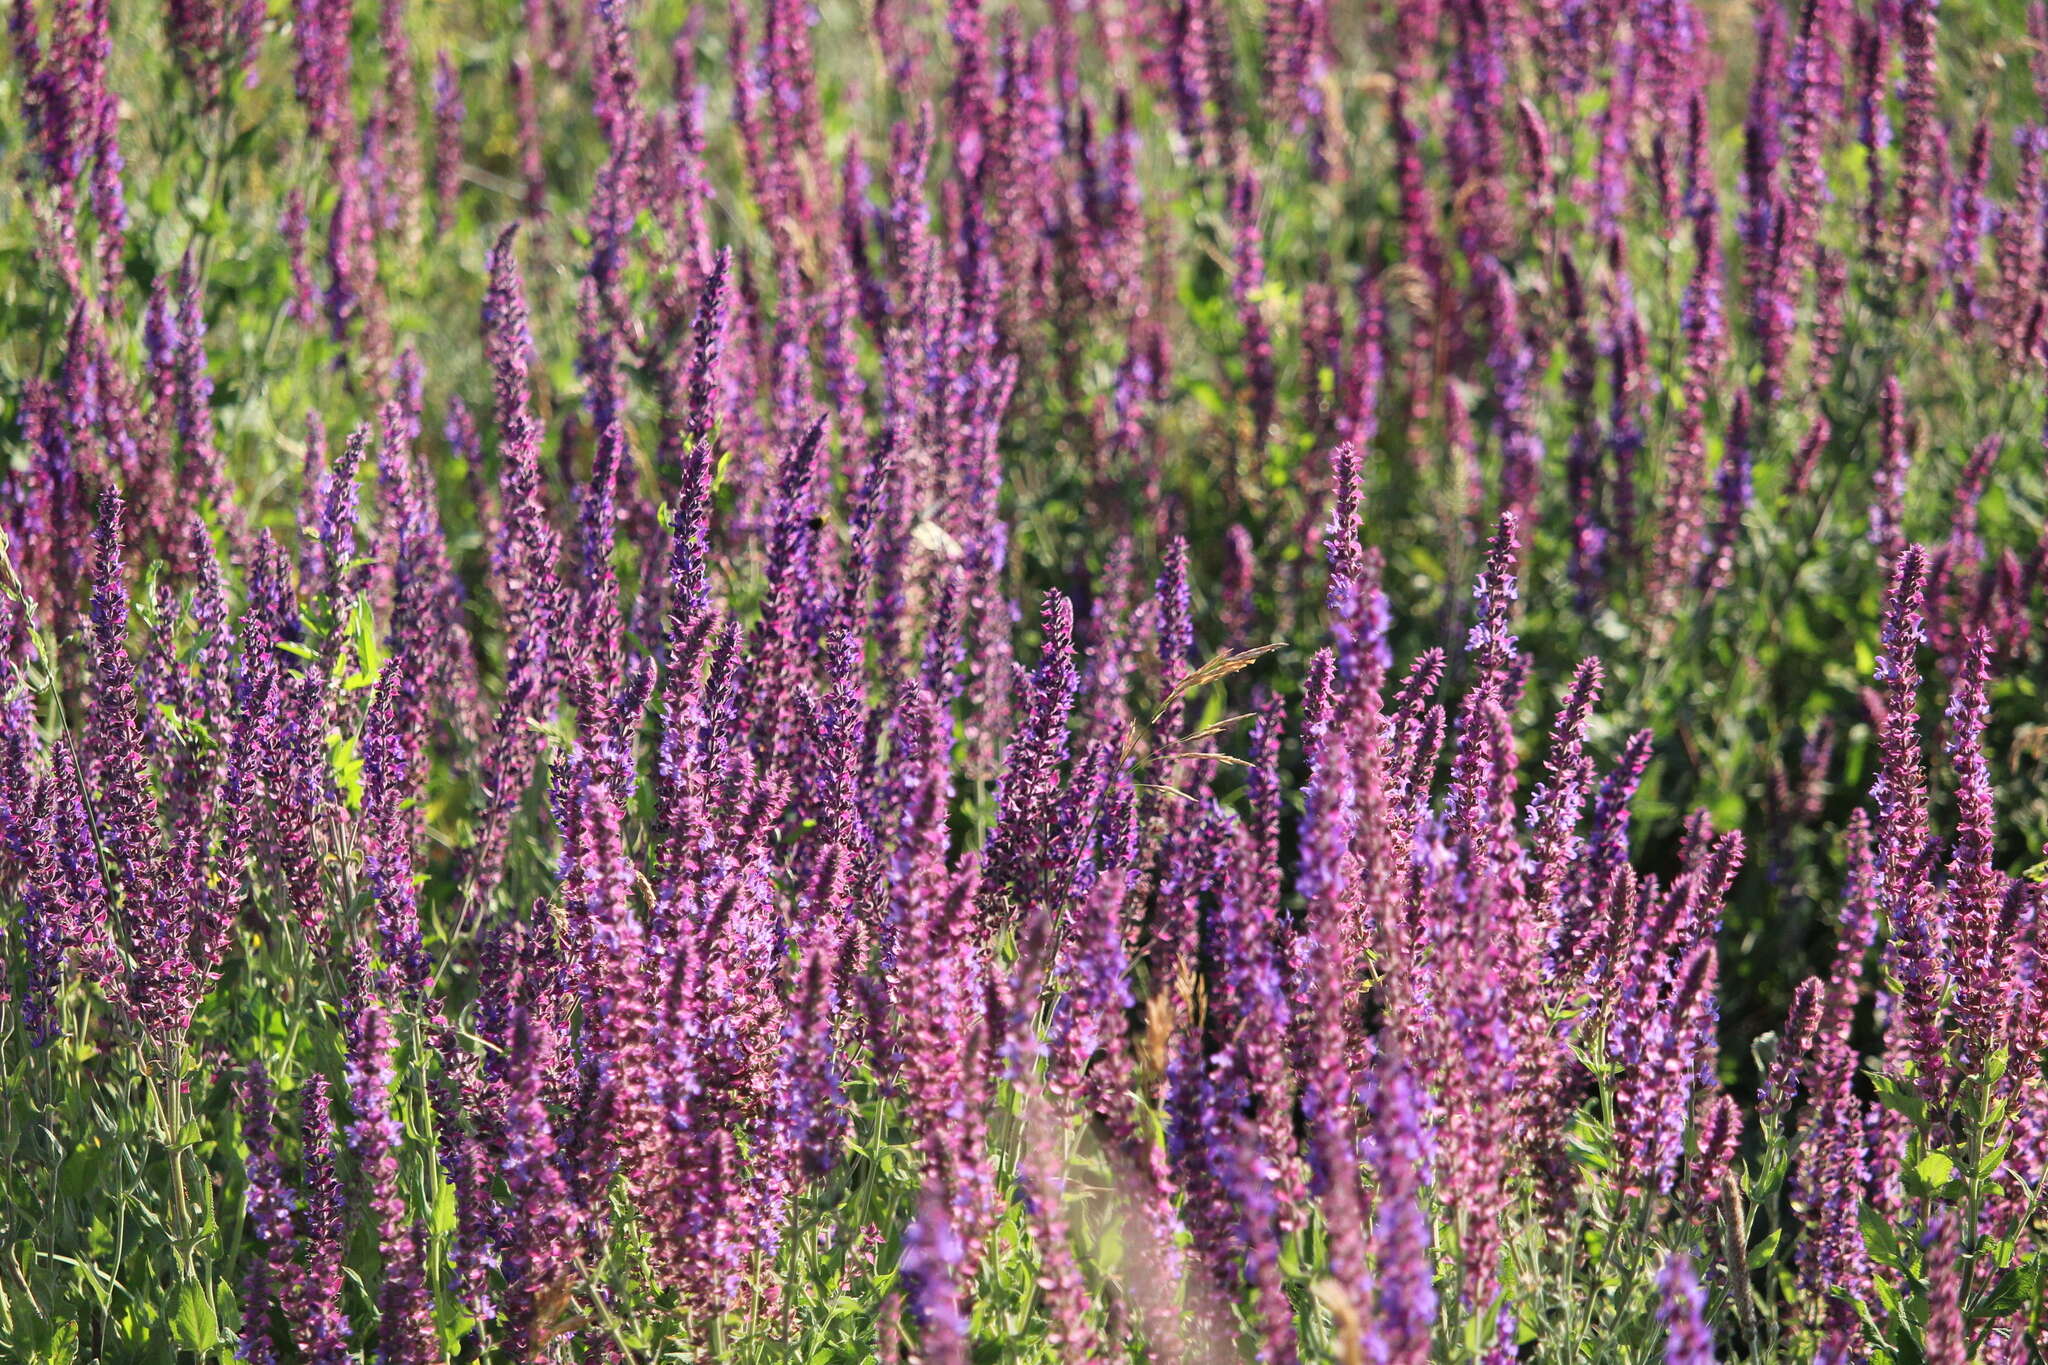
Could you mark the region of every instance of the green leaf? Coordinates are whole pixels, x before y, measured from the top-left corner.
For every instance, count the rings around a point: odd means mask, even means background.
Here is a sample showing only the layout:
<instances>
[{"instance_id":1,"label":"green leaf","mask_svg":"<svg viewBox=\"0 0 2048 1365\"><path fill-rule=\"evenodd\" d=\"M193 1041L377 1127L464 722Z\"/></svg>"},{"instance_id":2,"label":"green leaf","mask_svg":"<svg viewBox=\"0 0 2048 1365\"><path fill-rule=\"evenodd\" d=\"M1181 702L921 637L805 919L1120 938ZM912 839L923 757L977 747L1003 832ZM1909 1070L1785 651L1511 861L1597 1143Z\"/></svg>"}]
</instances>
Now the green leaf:
<instances>
[{"instance_id":1,"label":"green leaf","mask_svg":"<svg viewBox=\"0 0 2048 1365\"><path fill-rule=\"evenodd\" d=\"M216 1328L217 1334L230 1340L239 1339L243 1325L239 1300L232 1285L224 1281L216 1284L215 1304Z\"/></svg>"},{"instance_id":2,"label":"green leaf","mask_svg":"<svg viewBox=\"0 0 2048 1365\"><path fill-rule=\"evenodd\" d=\"M363 765L358 752L357 737L352 735L334 735L329 737L329 759L333 779L347 806L351 809L360 809L363 791L362 780Z\"/></svg>"},{"instance_id":3,"label":"green leaf","mask_svg":"<svg viewBox=\"0 0 2048 1365\"><path fill-rule=\"evenodd\" d=\"M1907 1173L1905 1183L1908 1193L1916 1197L1930 1196L1943 1187L1954 1174L1955 1165L1952 1159L1939 1151L1925 1156Z\"/></svg>"},{"instance_id":4,"label":"green leaf","mask_svg":"<svg viewBox=\"0 0 2048 1365\"><path fill-rule=\"evenodd\" d=\"M2037 1252L2025 1258L2001 1276L1991 1290L1969 1307L1968 1315L1973 1318L1993 1318L2009 1313L2031 1302L2038 1291L2044 1271L2044 1253Z\"/></svg>"},{"instance_id":5,"label":"green leaf","mask_svg":"<svg viewBox=\"0 0 2048 1365\"><path fill-rule=\"evenodd\" d=\"M358 598L345 625L354 637L358 671L343 681L344 690L359 690L375 686L381 672L384 656L381 647L375 615L367 598Z\"/></svg>"},{"instance_id":6,"label":"green leaf","mask_svg":"<svg viewBox=\"0 0 2048 1365\"><path fill-rule=\"evenodd\" d=\"M180 1347L187 1350L203 1352L212 1349L218 1338L218 1322L214 1297L200 1281L189 1280L180 1286L171 1325L174 1337Z\"/></svg>"},{"instance_id":7,"label":"green leaf","mask_svg":"<svg viewBox=\"0 0 2048 1365\"><path fill-rule=\"evenodd\" d=\"M1872 1205L1865 1203L1860 1211L1859 1220L1866 1248L1872 1257L1881 1264L1896 1269L1902 1267L1902 1260L1897 1239L1886 1216Z\"/></svg>"},{"instance_id":8,"label":"green leaf","mask_svg":"<svg viewBox=\"0 0 2048 1365\"><path fill-rule=\"evenodd\" d=\"M445 1182L436 1182L431 1227L436 1235L444 1238L454 1234L458 1221L454 1188Z\"/></svg>"},{"instance_id":9,"label":"green leaf","mask_svg":"<svg viewBox=\"0 0 2048 1365\"><path fill-rule=\"evenodd\" d=\"M98 1186L103 1154L102 1149L82 1146L65 1158L59 1172L58 1183L61 1193L70 1198L85 1198Z\"/></svg>"},{"instance_id":10,"label":"green leaf","mask_svg":"<svg viewBox=\"0 0 2048 1365\"><path fill-rule=\"evenodd\" d=\"M1884 1106L1904 1115L1917 1127L1925 1127L1925 1104L1913 1079L1884 1074L1874 1074L1871 1078L1878 1099Z\"/></svg>"},{"instance_id":11,"label":"green leaf","mask_svg":"<svg viewBox=\"0 0 2048 1365\"><path fill-rule=\"evenodd\" d=\"M1752 1265L1761 1265L1772 1259L1782 1238L1783 1228L1777 1227L1772 1229L1748 1250L1749 1259Z\"/></svg>"},{"instance_id":12,"label":"green leaf","mask_svg":"<svg viewBox=\"0 0 2048 1365\"><path fill-rule=\"evenodd\" d=\"M1873 1288L1884 1309L1888 1318L1896 1321L1899 1317L1901 1302L1898 1289L1885 1276L1877 1276L1872 1280Z\"/></svg>"}]
</instances>

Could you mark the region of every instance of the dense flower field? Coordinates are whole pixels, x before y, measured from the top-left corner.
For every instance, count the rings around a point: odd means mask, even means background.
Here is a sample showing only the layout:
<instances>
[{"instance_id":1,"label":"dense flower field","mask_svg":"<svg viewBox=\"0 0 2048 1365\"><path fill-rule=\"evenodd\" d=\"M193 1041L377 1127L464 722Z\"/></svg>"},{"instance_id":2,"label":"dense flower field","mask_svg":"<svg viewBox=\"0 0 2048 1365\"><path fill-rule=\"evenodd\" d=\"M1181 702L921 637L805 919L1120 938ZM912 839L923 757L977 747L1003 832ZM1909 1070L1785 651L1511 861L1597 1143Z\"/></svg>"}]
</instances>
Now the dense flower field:
<instances>
[{"instance_id":1,"label":"dense flower field","mask_svg":"<svg viewBox=\"0 0 2048 1365\"><path fill-rule=\"evenodd\" d=\"M1293 0L801 1L13 0L0 76L0 637L0 1361L1098 1362L2041 1362L2048 1336L2047 784L2048 13L2006 0Z\"/></svg>"}]
</instances>

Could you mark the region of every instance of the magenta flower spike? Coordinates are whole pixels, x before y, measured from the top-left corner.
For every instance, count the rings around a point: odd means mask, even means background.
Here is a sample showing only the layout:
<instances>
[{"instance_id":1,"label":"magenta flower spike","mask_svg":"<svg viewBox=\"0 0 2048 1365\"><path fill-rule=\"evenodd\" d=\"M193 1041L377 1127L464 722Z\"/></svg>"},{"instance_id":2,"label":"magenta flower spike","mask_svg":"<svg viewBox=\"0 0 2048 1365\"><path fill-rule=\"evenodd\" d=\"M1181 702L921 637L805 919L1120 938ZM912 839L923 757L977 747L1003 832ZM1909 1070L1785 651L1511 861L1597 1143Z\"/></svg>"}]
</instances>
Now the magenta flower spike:
<instances>
[{"instance_id":1,"label":"magenta flower spike","mask_svg":"<svg viewBox=\"0 0 2048 1365\"><path fill-rule=\"evenodd\" d=\"M1947 714L1948 752L1957 776L1955 837L1944 886L1940 918L1947 928L1955 1020L1963 1032L1969 1061L1981 1059L1994 1047L2013 997L2008 965L2011 944L2001 932L2002 910L2008 894L2008 877L1996 866L1995 839L1997 811L1983 733L1989 717L1990 640L1981 630L1966 645L1962 669L1955 679Z\"/></svg>"}]
</instances>

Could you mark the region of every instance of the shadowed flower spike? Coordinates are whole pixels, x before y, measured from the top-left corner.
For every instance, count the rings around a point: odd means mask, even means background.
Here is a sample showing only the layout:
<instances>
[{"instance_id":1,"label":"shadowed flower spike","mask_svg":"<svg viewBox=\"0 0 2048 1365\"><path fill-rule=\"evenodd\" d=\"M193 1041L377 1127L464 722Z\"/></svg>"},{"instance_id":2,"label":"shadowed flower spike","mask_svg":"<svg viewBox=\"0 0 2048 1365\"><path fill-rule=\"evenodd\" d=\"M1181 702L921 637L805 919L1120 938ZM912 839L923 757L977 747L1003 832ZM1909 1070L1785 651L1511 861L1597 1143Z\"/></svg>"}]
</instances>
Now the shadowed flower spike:
<instances>
[{"instance_id":1,"label":"shadowed flower spike","mask_svg":"<svg viewBox=\"0 0 2048 1365\"><path fill-rule=\"evenodd\" d=\"M393 1107L396 1056L391 1017L384 1004L373 996L360 1004L351 1022L348 1079L350 1107L354 1117L348 1136L383 1261L383 1286L377 1298L383 1359L395 1365L428 1365L439 1358L419 1229L400 1192L400 1154L405 1134Z\"/></svg>"},{"instance_id":2,"label":"shadowed flower spike","mask_svg":"<svg viewBox=\"0 0 2048 1365\"><path fill-rule=\"evenodd\" d=\"M1047 1085L1055 1096L1085 1095L1096 1107L1112 1107L1128 1078L1130 1060L1124 1036L1126 1012L1135 1001L1127 977L1129 962L1122 918L1127 885L1123 870L1105 871L1081 902L1064 942L1059 973L1066 987L1055 1003L1049 1034Z\"/></svg>"},{"instance_id":3,"label":"shadowed flower spike","mask_svg":"<svg viewBox=\"0 0 2048 1365\"><path fill-rule=\"evenodd\" d=\"M364 830L361 837L364 879L374 900L380 957L412 991L427 988L428 963L422 937L414 872L413 827L402 808L414 795L414 780L399 712L398 691L407 666L395 658L386 667L379 681L359 742L362 764Z\"/></svg>"},{"instance_id":4,"label":"shadowed flower spike","mask_svg":"<svg viewBox=\"0 0 2048 1365\"><path fill-rule=\"evenodd\" d=\"M478 1321L489 1322L498 1315L490 1273L501 1266L495 1242L489 1145L503 1133L499 1116L489 1110L481 1069L443 1029L435 1044L443 1068L432 1084L431 1105L437 1132L439 1168L452 1194L456 1225L449 1244L449 1259L459 1301Z\"/></svg>"},{"instance_id":5,"label":"shadowed flower spike","mask_svg":"<svg viewBox=\"0 0 2048 1365\"><path fill-rule=\"evenodd\" d=\"M1710 939L1689 949L1659 998L1641 1003L1622 1054L1628 1065L1617 1100L1617 1142L1624 1169L1635 1189L1671 1192L1698 1088L1712 1077L1705 1069L1712 1056L1716 1015L1716 960Z\"/></svg>"},{"instance_id":6,"label":"shadowed flower spike","mask_svg":"<svg viewBox=\"0 0 2048 1365\"><path fill-rule=\"evenodd\" d=\"M1695 1151L1688 1177L1694 1196L1705 1204L1723 1196L1723 1183L1732 1169L1742 1138L1744 1123L1742 1109L1732 1096L1722 1094L1703 1100L1695 1116Z\"/></svg>"},{"instance_id":7,"label":"shadowed flower spike","mask_svg":"<svg viewBox=\"0 0 2048 1365\"><path fill-rule=\"evenodd\" d=\"M378 230L409 241L417 236L423 186L418 129L417 85L412 47L405 20L406 0L379 0L377 29L383 62L383 87L372 96L365 126L361 161L371 193L370 202Z\"/></svg>"},{"instance_id":8,"label":"shadowed flower spike","mask_svg":"<svg viewBox=\"0 0 2048 1365\"><path fill-rule=\"evenodd\" d=\"M1937 174L1934 144L1937 135L1938 63L1936 17L1939 0L1901 0L1897 20L1904 74L1904 125L1900 141L1897 197L1891 235L1892 267L1901 280L1909 280L1922 269L1920 238L1930 205L1939 192L1932 178Z\"/></svg>"},{"instance_id":9,"label":"shadowed flower spike","mask_svg":"<svg viewBox=\"0 0 2048 1365\"><path fill-rule=\"evenodd\" d=\"M252 88L256 82L255 65L266 7L257 0L171 0L166 17L166 27L179 67L192 79L209 102L221 99L236 78L244 77Z\"/></svg>"},{"instance_id":10,"label":"shadowed flower spike","mask_svg":"<svg viewBox=\"0 0 2048 1365\"><path fill-rule=\"evenodd\" d=\"M1386 378L1387 307L1379 275L1368 273L1361 276L1358 301L1358 321L1338 415L1338 433L1361 450L1370 450L1381 426L1380 409Z\"/></svg>"},{"instance_id":11,"label":"shadowed flower spike","mask_svg":"<svg viewBox=\"0 0 2048 1365\"><path fill-rule=\"evenodd\" d=\"M1170 691L1190 670L1194 644L1193 610L1189 569L1189 547L1183 537L1176 536L1168 541L1163 554L1161 572L1154 587L1157 616L1157 656L1160 673L1159 687Z\"/></svg>"},{"instance_id":12,"label":"shadowed flower spike","mask_svg":"<svg viewBox=\"0 0 2048 1365\"><path fill-rule=\"evenodd\" d=\"M1752 495L1751 400L1747 391L1736 392L1717 477L1718 511L1711 530L1707 553L1699 572L1699 587L1707 593L1716 592L1733 577L1744 520Z\"/></svg>"},{"instance_id":13,"label":"shadowed flower spike","mask_svg":"<svg viewBox=\"0 0 2048 1365\"><path fill-rule=\"evenodd\" d=\"M509 1105L499 1170L509 1197L501 1251L507 1288L501 1318L506 1341L513 1350L532 1354L542 1349L554 1325L549 1319L554 1299L571 1274L584 1217L569 1187L548 1104L550 1085L563 1063L553 1022L536 1002L513 1007L506 1093Z\"/></svg>"},{"instance_id":14,"label":"shadowed flower spike","mask_svg":"<svg viewBox=\"0 0 2048 1365\"><path fill-rule=\"evenodd\" d=\"M1895 375L1887 377L1881 390L1878 462L1873 477L1873 495L1870 510L1870 540L1879 550L1880 562L1888 568L1896 563L1904 543L1903 515L1912 458L1901 387Z\"/></svg>"},{"instance_id":15,"label":"shadowed flower spike","mask_svg":"<svg viewBox=\"0 0 2048 1365\"><path fill-rule=\"evenodd\" d=\"M1797 496L1805 493L1810 486L1823 454L1833 434L1832 428L1825 416L1817 415L1798 449L1786 481L1788 495Z\"/></svg>"},{"instance_id":16,"label":"shadowed flower spike","mask_svg":"<svg viewBox=\"0 0 2048 1365\"><path fill-rule=\"evenodd\" d=\"M618 799L580 751L556 763L553 794L562 822L564 900L570 941L579 949L589 1064L596 1093L591 1102L589 1160L602 1169L618 1162L631 1171L652 1137L654 1077L650 1074L653 1018L645 935L634 901L633 870L627 861Z\"/></svg>"},{"instance_id":17,"label":"shadowed flower spike","mask_svg":"<svg viewBox=\"0 0 2048 1365\"><path fill-rule=\"evenodd\" d=\"M1835 964L1826 982L1822 1010L1807 1054L1805 1071L1811 1109L1794 1164L1795 1204L1807 1221L1797 1252L1800 1280L1806 1285L1834 1285L1855 1292L1867 1285L1871 1268L1859 1225L1864 1187L1868 1175L1861 1104L1853 1087L1859 1060L1851 1045L1851 1025L1861 996L1864 961L1876 933L1880 891L1867 811L1853 813L1846 841L1847 876ZM1846 1303L1829 1311L1835 1335L1854 1323L1853 1310ZM1789 1020L1784 1035L1794 1036L1794 1022ZM1774 1103L1785 1097L1773 1091Z\"/></svg>"},{"instance_id":18,"label":"shadowed flower spike","mask_svg":"<svg viewBox=\"0 0 2048 1365\"><path fill-rule=\"evenodd\" d=\"M1512 281L1496 260L1485 259L1488 325L1492 337L1488 363L1493 375L1495 395L1495 430L1500 452L1500 503L1520 517L1527 517L1536 496L1545 453L1542 438L1529 413L1534 356L1522 322L1521 305Z\"/></svg>"},{"instance_id":19,"label":"shadowed flower spike","mask_svg":"<svg viewBox=\"0 0 2048 1365\"><path fill-rule=\"evenodd\" d=\"M116 277L123 257L127 210L121 183L123 164L118 142L120 102L108 79L113 34L106 0L66 0L49 6L50 31L40 32L36 3L19 0L11 8L9 28L15 62L20 73L21 122L55 203L44 207L55 216L44 228L63 278L75 288L83 284L85 265L78 248L83 223L80 189L84 188L100 232L93 255L102 277L100 295L107 312L117 312L121 298Z\"/></svg>"},{"instance_id":20,"label":"shadowed flower spike","mask_svg":"<svg viewBox=\"0 0 2048 1365\"><path fill-rule=\"evenodd\" d=\"M1982 240L1996 213L1985 194L1991 165L1991 124L1980 118L1972 134L1966 167L1952 186L1947 229L1940 256L1940 269L1949 279L1954 298L1955 319L1958 330L1967 333L1973 330L1981 312L1977 280Z\"/></svg>"},{"instance_id":21,"label":"shadowed flower spike","mask_svg":"<svg viewBox=\"0 0 2048 1365\"><path fill-rule=\"evenodd\" d=\"M719 253L700 294L687 374L665 382L665 410L660 457L664 475L679 478L679 492L673 525L679 555L674 609L689 614L708 607L707 557L712 480L717 464L714 436L722 351L726 341L731 254L728 248Z\"/></svg>"},{"instance_id":22,"label":"shadowed flower spike","mask_svg":"<svg viewBox=\"0 0 2048 1365\"><path fill-rule=\"evenodd\" d=\"M1265 259L1260 218L1262 207L1259 183L1256 176L1244 170L1233 178L1229 200L1231 222L1234 234L1232 296L1237 308L1252 424L1250 448L1255 458L1263 451L1275 414L1275 363L1272 336L1262 308L1262 294L1266 282Z\"/></svg>"},{"instance_id":23,"label":"shadowed flower spike","mask_svg":"<svg viewBox=\"0 0 2048 1365\"><path fill-rule=\"evenodd\" d=\"M1332 483L1332 503L1330 521L1324 544L1324 553L1328 571L1328 606L1334 615L1347 616L1355 597L1358 579L1362 568L1362 549L1359 539L1359 518L1361 497L1360 460L1357 446L1347 441L1331 453Z\"/></svg>"},{"instance_id":24,"label":"shadowed flower spike","mask_svg":"<svg viewBox=\"0 0 2048 1365\"><path fill-rule=\"evenodd\" d=\"M466 112L459 73L448 52L443 50L436 54L434 81L433 119L435 134L434 177L437 231L445 233L453 229L462 172L463 128Z\"/></svg>"},{"instance_id":25,"label":"shadowed flower spike","mask_svg":"<svg viewBox=\"0 0 2048 1365\"><path fill-rule=\"evenodd\" d=\"M327 617L322 624L335 634L354 593L359 589L364 575L357 561L357 531L361 496L357 477L368 449L369 431L361 427L351 433L333 467L323 470L314 463L325 451L324 433L315 439L309 417L308 474L314 497L315 520L311 528L311 539L317 546L317 552L302 546L301 577L309 601Z\"/></svg>"},{"instance_id":26,"label":"shadowed flower spike","mask_svg":"<svg viewBox=\"0 0 2048 1365\"><path fill-rule=\"evenodd\" d=\"M1784 1025L1778 1034L1775 1052L1758 1093L1758 1106L1762 1113L1781 1120L1793 1101L1793 1092L1822 1023L1821 1014L1824 984L1820 978L1809 978L1798 986Z\"/></svg>"},{"instance_id":27,"label":"shadowed flower spike","mask_svg":"<svg viewBox=\"0 0 2048 1365\"><path fill-rule=\"evenodd\" d=\"M314 138L325 139L338 150L352 151L354 124L351 94L353 4L348 0L294 0L292 33L296 50L295 89Z\"/></svg>"},{"instance_id":28,"label":"shadowed flower spike","mask_svg":"<svg viewBox=\"0 0 2048 1365\"><path fill-rule=\"evenodd\" d=\"M21 933L20 985L15 999L30 1046L44 1047L58 1035L57 993L63 982L67 942L72 929L49 845L53 838L52 783L31 772L24 735L30 732L31 710L24 699L5 708L5 786L0 791L0 855L7 875L16 885L20 903L17 918Z\"/></svg>"},{"instance_id":29,"label":"shadowed flower spike","mask_svg":"<svg viewBox=\"0 0 2048 1365\"><path fill-rule=\"evenodd\" d=\"M1576 669L1569 693L1554 722L1544 781L1531 791L1525 820L1534 835L1535 870L1529 893L1538 913L1547 920L1561 918L1562 907L1554 904L1572 868L1580 862L1583 846L1577 834L1584 805L1591 790L1594 767L1584 751L1590 713L1600 697L1604 671L1597 660L1586 659Z\"/></svg>"},{"instance_id":30,"label":"shadowed flower spike","mask_svg":"<svg viewBox=\"0 0 2048 1365\"><path fill-rule=\"evenodd\" d=\"M777 1071L775 1132L786 1156L805 1177L823 1176L838 1162L840 1144L849 1122L842 1076L843 1067L833 1036L839 988L834 978L837 966L824 943L812 945L802 964L794 1008L783 1030L783 1043Z\"/></svg>"},{"instance_id":31,"label":"shadowed flower spike","mask_svg":"<svg viewBox=\"0 0 2048 1365\"><path fill-rule=\"evenodd\" d=\"M336 1172L333 1151L334 1129L327 1076L315 1073L304 1086L301 1107L301 1164L300 1197L295 1212L293 1228L304 1251L304 1263L298 1274L286 1284L282 1313L304 1360L311 1365L339 1365L348 1358L349 1325L342 1308L346 1205Z\"/></svg>"},{"instance_id":32,"label":"shadowed flower spike","mask_svg":"<svg viewBox=\"0 0 2048 1365\"><path fill-rule=\"evenodd\" d=\"M1658 542L1660 600L1668 607L1674 604L1679 587L1694 580L1701 564L1704 545L1707 403L1719 386L1728 351L1727 325L1723 306L1718 208L1710 194L1693 213L1694 270L1684 293L1681 313L1686 352L1682 402L1675 448L1668 461Z\"/></svg>"},{"instance_id":33,"label":"shadowed flower spike","mask_svg":"<svg viewBox=\"0 0 2048 1365\"><path fill-rule=\"evenodd\" d=\"M124 1001L138 1023L152 1032L166 1033L182 1027L190 1009L189 983L194 973L188 947L192 908L189 887L174 884L166 869L156 801L139 725L135 666L128 652L129 603L124 552L124 502L111 489L101 497L95 534L91 615L92 688L84 756L95 791L86 802L111 875L108 891L114 897L132 960Z\"/></svg>"}]
</instances>

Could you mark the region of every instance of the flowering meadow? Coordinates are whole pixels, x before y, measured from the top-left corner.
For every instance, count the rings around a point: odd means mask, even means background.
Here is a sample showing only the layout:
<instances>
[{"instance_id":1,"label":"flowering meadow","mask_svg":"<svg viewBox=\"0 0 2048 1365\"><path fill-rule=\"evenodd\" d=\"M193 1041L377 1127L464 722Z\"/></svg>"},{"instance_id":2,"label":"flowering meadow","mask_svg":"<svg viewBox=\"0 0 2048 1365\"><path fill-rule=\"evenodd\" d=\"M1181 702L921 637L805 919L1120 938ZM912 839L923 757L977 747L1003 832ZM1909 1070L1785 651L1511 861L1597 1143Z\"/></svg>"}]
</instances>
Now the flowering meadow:
<instances>
[{"instance_id":1,"label":"flowering meadow","mask_svg":"<svg viewBox=\"0 0 2048 1365\"><path fill-rule=\"evenodd\" d=\"M0 1362L711 1362L1787 1362L2025 1365L2048 1361L2048 10L2003 0L1323 0L9 0L0 146Z\"/></svg>"}]
</instances>

